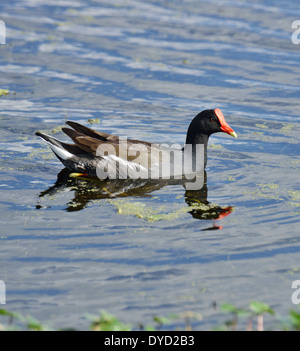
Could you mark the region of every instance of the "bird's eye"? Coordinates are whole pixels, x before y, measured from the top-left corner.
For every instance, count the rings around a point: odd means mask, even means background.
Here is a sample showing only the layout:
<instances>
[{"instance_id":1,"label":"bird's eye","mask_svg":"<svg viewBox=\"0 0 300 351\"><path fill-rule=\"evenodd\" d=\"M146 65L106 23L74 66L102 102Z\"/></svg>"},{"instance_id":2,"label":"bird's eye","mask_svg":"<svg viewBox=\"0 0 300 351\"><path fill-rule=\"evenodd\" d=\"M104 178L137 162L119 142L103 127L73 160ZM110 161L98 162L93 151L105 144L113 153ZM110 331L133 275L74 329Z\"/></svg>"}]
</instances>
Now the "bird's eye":
<instances>
[{"instance_id":1,"label":"bird's eye","mask_svg":"<svg viewBox=\"0 0 300 351\"><path fill-rule=\"evenodd\" d=\"M216 122L216 118L214 117L212 117L211 120L211 122Z\"/></svg>"}]
</instances>

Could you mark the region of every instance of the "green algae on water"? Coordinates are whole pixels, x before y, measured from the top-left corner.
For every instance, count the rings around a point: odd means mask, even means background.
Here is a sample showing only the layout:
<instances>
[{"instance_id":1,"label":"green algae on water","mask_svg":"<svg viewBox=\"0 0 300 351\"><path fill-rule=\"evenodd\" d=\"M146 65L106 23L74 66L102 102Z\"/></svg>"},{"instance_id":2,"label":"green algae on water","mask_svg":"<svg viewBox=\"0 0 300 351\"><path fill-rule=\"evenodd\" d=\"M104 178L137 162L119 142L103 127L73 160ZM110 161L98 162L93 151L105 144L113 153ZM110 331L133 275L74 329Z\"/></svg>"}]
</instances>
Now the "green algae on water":
<instances>
[{"instance_id":1,"label":"green algae on water","mask_svg":"<svg viewBox=\"0 0 300 351\"><path fill-rule=\"evenodd\" d=\"M90 125L96 124L100 124L100 119L98 118L94 118L96 119L88 119L88 123L92 124Z\"/></svg>"},{"instance_id":2,"label":"green algae on water","mask_svg":"<svg viewBox=\"0 0 300 351\"><path fill-rule=\"evenodd\" d=\"M223 146L218 144L211 144L208 146L210 149L214 149L219 150L223 149Z\"/></svg>"},{"instance_id":3,"label":"green algae on water","mask_svg":"<svg viewBox=\"0 0 300 351\"><path fill-rule=\"evenodd\" d=\"M231 181L235 182L236 180L236 178L235 178L230 175L227 177L228 182L229 181Z\"/></svg>"},{"instance_id":4,"label":"green algae on water","mask_svg":"<svg viewBox=\"0 0 300 351\"><path fill-rule=\"evenodd\" d=\"M258 187L259 188L253 191L245 191L244 194L245 195L249 194L255 197L256 198L261 198L277 200L284 200L278 195L277 191L279 187L279 185L275 183L268 183L264 184L257 184Z\"/></svg>"},{"instance_id":5,"label":"green algae on water","mask_svg":"<svg viewBox=\"0 0 300 351\"><path fill-rule=\"evenodd\" d=\"M53 152L51 151L47 148L36 148L24 159L35 159L40 160L38 159L49 160L54 159L56 158Z\"/></svg>"},{"instance_id":6,"label":"green algae on water","mask_svg":"<svg viewBox=\"0 0 300 351\"><path fill-rule=\"evenodd\" d=\"M51 129L43 130L39 131L45 134L49 134L52 135L58 133L62 131L63 126L57 126Z\"/></svg>"},{"instance_id":7,"label":"green algae on water","mask_svg":"<svg viewBox=\"0 0 300 351\"><path fill-rule=\"evenodd\" d=\"M294 190L292 190L288 192L290 197L292 198L292 201L300 201L300 191Z\"/></svg>"},{"instance_id":8,"label":"green algae on water","mask_svg":"<svg viewBox=\"0 0 300 351\"><path fill-rule=\"evenodd\" d=\"M289 132L290 130L294 128L294 125L292 124L288 124L284 123L282 129L281 127L280 131L285 134Z\"/></svg>"},{"instance_id":9,"label":"green algae on water","mask_svg":"<svg viewBox=\"0 0 300 351\"><path fill-rule=\"evenodd\" d=\"M0 89L0 97L4 95L6 96L10 94L8 93L10 93L8 89Z\"/></svg>"},{"instance_id":10,"label":"green algae on water","mask_svg":"<svg viewBox=\"0 0 300 351\"><path fill-rule=\"evenodd\" d=\"M288 205L294 207L299 207L300 205L300 191L296 190L290 190L286 192L286 190L283 195L283 191L279 192L279 184L273 183L268 183L266 184L257 184L258 187L259 188L253 191L246 191L245 190L244 195L250 194L256 198L261 198L277 200L283 201Z\"/></svg>"},{"instance_id":11,"label":"green algae on water","mask_svg":"<svg viewBox=\"0 0 300 351\"><path fill-rule=\"evenodd\" d=\"M292 200L289 203L290 206L295 207L299 207L300 205L300 191L296 190L292 190L288 192L289 198Z\"/></svg>"},{"instance_id":12,"label":"green algae on water","mask_svg":"<svg viewBox=\"0 0 300 351\"><path fill-rule=\"evenodd\" d=\"M269 183L265 184L258 184L261 189L264 190L275 190L279 188L279 185L275 183Z\"/></svg>"},{"instance_id":13,"label":"green algae on water","mask_svg":"<svg viewBox=\"0 0 300 351\"><path fill-rule=\"evenodd\" d=\"M262 129L269 129L269 127L265 124L260 124L259 123L255 124L256 127Z\"/></svg>"},{"instance_id":14,"label":"green algae on water","mask_svg":"<svg viewBox=\"0 0 300 351\"><path fill-rule=\"evenodd\" d=\"M183 216L187 213L195 209L207 211L216 206L214 204L210 204L206 205L201 203L190 206L186 206L182 207L169 211L167 209L177 204L170 204L168 207L164 206L160 206L159 208L155 208L151 206L147 206L145 203L137 202L133 202L127 201L120 199L109 199L108 202L116 208L118 214L123 215L131 215L140 218L149 222L153 222L160 221L164 220L169 221L177 219Z\"/></svg>"}]
</instances>

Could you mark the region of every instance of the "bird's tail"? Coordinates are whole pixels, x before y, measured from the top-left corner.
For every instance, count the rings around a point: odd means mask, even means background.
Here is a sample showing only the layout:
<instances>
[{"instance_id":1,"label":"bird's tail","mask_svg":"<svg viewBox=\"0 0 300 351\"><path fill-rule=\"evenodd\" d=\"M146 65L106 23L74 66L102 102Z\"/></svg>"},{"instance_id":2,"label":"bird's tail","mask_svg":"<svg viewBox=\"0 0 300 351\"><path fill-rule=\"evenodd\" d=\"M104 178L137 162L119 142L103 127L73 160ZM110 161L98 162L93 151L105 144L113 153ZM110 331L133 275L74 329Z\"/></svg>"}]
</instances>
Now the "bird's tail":
<instances>
[{"instance_id":1,"label":"bird's tail","mask_svg":"<svg viewBox=\"0 0 300 351\"><path fill-rule=\"evenodd\" d=\"M40 137L45 141L46 141L56 156L61 160L65 161L70 158L74 156L74 155L67 150L66 149L64 145L65 144L61 142L57 139L53 137L46 134L40 132L36 132L35 134Z\"/></svg>"}]
</instances>

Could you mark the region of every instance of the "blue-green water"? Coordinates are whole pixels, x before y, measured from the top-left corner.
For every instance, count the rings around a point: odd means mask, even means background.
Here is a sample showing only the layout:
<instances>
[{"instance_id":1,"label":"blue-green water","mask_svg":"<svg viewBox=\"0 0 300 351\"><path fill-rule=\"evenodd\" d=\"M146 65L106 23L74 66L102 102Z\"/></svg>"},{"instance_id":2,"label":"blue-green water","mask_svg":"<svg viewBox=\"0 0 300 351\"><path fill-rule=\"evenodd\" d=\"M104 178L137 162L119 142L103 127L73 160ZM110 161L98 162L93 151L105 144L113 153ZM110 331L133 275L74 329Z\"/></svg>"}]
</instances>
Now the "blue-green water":
<instances>
[{"instance_id":1,"label":"blue-green water","mask_svg":"<svg viewBox=\"0 0 300 351\"><path fill-rule=\"evenodd\" d=\"M0 279L6 283L6 309L32 315L53 327L87 327L84 315L105 309L131 324L150 323L154 315L167 315L191 310L203 314L204 322L195 322L194 328L207 329L225 320L212 308L213 302L245 306L252 300L264 301L283 314L291 308L292 281L299 278L300 233L299 228L300 201L299 170L300 45L292 44L292 22L300 18L300 10L294 1L180 1L58 1L19 0L0 3L0 20L5 21L7 32L6 45L0 45L0 89L9 89L11 94L0 96L0 225ZM200 110L218 107L222 110L228 122L238 134L237 141L224 134L212 136L208 150L207 193L187 194L182 186L175 185L129 193L111 199L111 188L97 188L89 183L62 181L53 188L62 166L34 133L37 129L47 131L59 138L66 138L58 129L69 119L87 125L99 118L91 127L111 133L154 142L183 143L189 122ZM198 200L206 205L203 211L193 212L188 206ZM219 220L213 220L230 207L234 210Z\"/></svg>"}]
</instances>

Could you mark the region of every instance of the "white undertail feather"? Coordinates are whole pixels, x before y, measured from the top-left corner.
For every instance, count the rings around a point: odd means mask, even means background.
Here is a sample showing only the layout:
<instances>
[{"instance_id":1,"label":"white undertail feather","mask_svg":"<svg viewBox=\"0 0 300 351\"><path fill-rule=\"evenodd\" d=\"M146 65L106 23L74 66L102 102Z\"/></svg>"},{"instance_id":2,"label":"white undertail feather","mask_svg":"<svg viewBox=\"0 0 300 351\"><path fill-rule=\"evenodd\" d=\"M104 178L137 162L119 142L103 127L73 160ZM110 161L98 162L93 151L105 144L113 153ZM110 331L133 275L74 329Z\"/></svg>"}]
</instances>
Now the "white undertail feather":
<instances>
[{"instance_id":1,"label":"white undertail feather","mask_svg":"<svg viewBox=\"0 0 300 351\"><path fill-rule=\"evenodd\" d=\"M57 146L46 140L42 138L41 138L43 141L47 143L55 154L63 160L66 160L74 156L74 155L69 152L61 147ZM56 139L52 137L55 141Z\"/></svg>"},{"instance_id":2,"label":"white undertail feather","mask_svg":"<svg viewBox=\"0 0 300 351\"><path fill-rule=\"evenodd\" d=\"M59 157L64 160L66 160L74 156L74 155L69 152L68 151L57 146L50 143L48 143L55 154Z\"/></svg>"}]
</instances>

